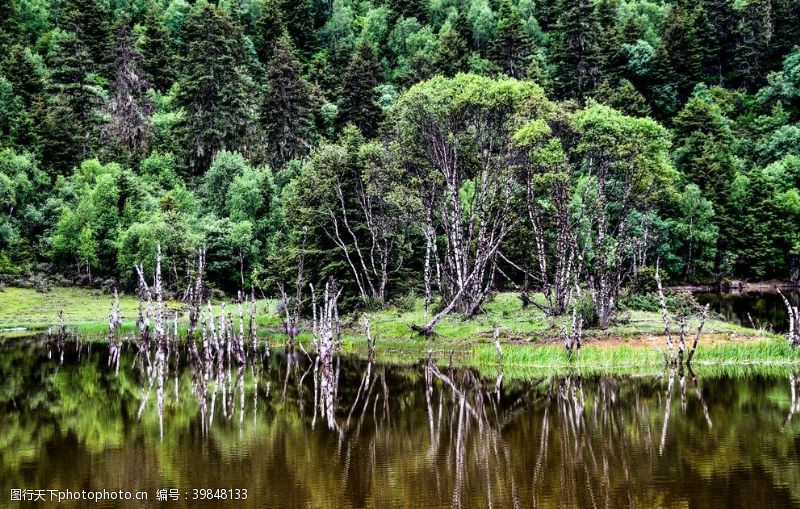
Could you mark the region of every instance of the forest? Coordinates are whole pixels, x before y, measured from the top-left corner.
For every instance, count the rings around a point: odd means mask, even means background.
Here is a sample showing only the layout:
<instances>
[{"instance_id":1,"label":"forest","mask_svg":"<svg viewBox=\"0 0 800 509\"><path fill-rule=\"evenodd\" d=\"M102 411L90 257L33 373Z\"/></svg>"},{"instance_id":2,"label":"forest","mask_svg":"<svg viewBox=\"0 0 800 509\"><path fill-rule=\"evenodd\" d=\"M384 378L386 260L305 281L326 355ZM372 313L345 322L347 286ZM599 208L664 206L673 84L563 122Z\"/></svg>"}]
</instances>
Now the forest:
<instances>
[{"instance_id":1,"label":"forest","mask_svg":"<svg viewBox=\"0 0 800 509\"><path fill-rule=\"evenodd\" d=\"M210 287L228 294L244 289L270 296L335 278L345 307L376 308L421 297L440 312L474 316L495 291L542 292L548 314L560 315L588 293L596 323L607 326L627 289L653 291L656 266L666 283L719 284L737 280L799 281L800 269L800 0L218 0L0 0L0 276L4 284L47 287L53 280L103 288L135 288L135 263L152 272L159 246L165 288L179 297L203 259Z\"/></svg>"}]
</instances>

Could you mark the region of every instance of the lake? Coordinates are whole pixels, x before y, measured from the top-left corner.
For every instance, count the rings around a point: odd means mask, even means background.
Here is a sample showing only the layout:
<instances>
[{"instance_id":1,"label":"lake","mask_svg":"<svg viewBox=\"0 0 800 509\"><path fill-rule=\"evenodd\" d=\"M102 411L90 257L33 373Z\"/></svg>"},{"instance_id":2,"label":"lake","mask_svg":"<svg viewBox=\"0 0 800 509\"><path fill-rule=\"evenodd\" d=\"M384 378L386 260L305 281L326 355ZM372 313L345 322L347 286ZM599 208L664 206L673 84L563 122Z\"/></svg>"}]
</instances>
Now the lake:
<instances>
[{"instance_id":1,"label":"lake","mask_svg":"<svg viewBox=\"0 0 800 509\"><path fill-rule=\"evenodd\" d=\"M788 313L784 302L778 293L774 292L699 292L694 294L700 304L710 303L711 310L719 314L727 320L748 327L764 327L777 332L788 332ZM795 305L800 304L800 292L786 290L783 294Z\"/></svg>"},{"instance_id":2,"label":"lake","mask_svg":"<svg viewBox=\"0 0 800 509\"><path fill-rule=\"evenodd\" d=\"M340 357L329 367L314 362L303 353L276 353L242 367L202 362L193 366L175 352L149 367L144 359L135 360L132 347L124 349L118 371L109 364L106 346L66 344L62 363L59 350L40 341L8 341L0 349L0 507L51 507L49 490L145 492L149 500L64 501L57 507L417 507L800 507L800 378L794 373L705 375L675 370L647 376L552 376L518 381L500 373L483 375L474 369L438 368L422 359L412 365L400 366ZM41 490L47 502L11 501L12 490Z\"/></svg>"}]
</instances>

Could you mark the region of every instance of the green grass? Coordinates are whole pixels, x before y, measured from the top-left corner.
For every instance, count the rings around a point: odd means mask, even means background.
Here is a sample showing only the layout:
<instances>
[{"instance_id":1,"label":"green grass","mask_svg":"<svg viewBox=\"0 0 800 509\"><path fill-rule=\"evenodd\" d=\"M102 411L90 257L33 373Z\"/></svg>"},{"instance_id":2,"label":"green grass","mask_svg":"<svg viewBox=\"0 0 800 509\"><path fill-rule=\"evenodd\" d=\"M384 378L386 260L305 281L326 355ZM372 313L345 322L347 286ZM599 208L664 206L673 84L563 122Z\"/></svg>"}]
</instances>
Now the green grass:
<instances>
[{"instance_id":1,"label":"green grass","mask_svg":"<svg viewBox=\"0 0 800 509\"><path fill-rule=\"evenodd\" d=\"M113 300L113 296L100 291L73 287L55 287L49 292L41 293L32 289L16 288L3 288L0 292L0 329L22 328L36 330L41 330L58 323L58 312L63 311L66 326L73 331L89 336L106 333L108 317ZM134 295L120 295L120 313L123 318L123 331L133 331L138 310L138 301ZM278 326L280 322L279 318L274 312L275 300L257 300L258 314L257 321L260 326ZM167 301L168 310L181 312L186 308L182 302ZM215 304L214 309L217 313L220 307ZM186 323L185 316L181 323Z\"/></svg>"},{"instance_id":2,"label":"green grass","mask_svg":"<svg viewBox=\"0 0 800 509\"><path fill-rule=\"evenodd\" d=\"M634 311L624 313L620 322L606 330L587 330L586 344L579 355L569 358L557 338L559 329L570 317L562 317L552 320L535 307L523 308L515 294L499 294L486 304L484 313L470 320L464 320L455 315L444 317L432 339L425 339L410 331L408 324L425 324L430 318L419 298L411 310L393 308L369 313L377 348L376 355L381 361L408 363L427 358L429 349L437 362L449 363L451 356L454 363L479 367L482 371L499 369L522 376L570 371L591 372L630 372L657 371L663 368L663 359L647 338L663 333L660 313ZM90 340L103 341L112 296L95 291L76 288L55 288L47 294L28 289L6 288L0 292L0 329L19 327L40 329L56 323L58 312L63 309L67 326ZM800 367L800 349L792 350L780 336L757 331L715 319L709 319L694 362L695 370L726 366ZM275 347L286 341L280 333L281 317L277 314L274 300L260 300L257 304L259 333ZM345 328L342 346L343 353L364 356L367 351L361 314L342 317ZM133 331L138 304L132 296L125 295L120 300L125 330ZM491 338L495 326L500 326L504 355L500 365ZM310 335L305 332L300 339L308 349ZM179 310L183 304L171 301L168 308ZM19 337L26 333L5 333L4 338Z\"/></svg>"}]
</instances>

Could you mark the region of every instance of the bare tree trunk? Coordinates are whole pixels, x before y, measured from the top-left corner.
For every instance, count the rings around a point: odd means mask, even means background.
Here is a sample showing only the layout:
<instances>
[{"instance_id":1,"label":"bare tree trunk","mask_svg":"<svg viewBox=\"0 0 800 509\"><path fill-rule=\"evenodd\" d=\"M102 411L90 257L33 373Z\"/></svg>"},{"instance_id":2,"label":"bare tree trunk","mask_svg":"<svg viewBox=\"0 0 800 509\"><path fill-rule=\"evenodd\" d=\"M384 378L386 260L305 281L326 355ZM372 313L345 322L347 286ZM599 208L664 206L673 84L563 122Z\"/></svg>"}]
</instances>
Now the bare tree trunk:
<instances>
[{"instance_id":1,"label":"bare tree trunk","mask_svg":"<svg viewBox=\"0 0 800 509\"><path fill-rule=\"evenodd\" d=\"M800 310L797 306L793 306L786 296L778 288L777 291L781 297L787 310L789 325L789 330L787 337L790 346L795 347L800 346Z\"/></svg>"}]
</instances>

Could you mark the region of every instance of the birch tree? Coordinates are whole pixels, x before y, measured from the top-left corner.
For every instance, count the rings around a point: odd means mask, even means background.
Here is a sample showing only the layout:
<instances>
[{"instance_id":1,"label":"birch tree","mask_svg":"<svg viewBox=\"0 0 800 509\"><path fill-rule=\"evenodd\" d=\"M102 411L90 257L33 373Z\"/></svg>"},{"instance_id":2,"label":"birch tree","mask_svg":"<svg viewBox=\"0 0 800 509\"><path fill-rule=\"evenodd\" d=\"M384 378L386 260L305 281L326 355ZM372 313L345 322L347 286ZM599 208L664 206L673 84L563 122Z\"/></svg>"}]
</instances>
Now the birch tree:
<instances>
[{"instance_id":1,"label":"birch tree","mask_svg":"<svg viewBox=\"0 0 800 509\"><path fill-rule=\"evenodd\" d=\"M546 110L550 105L537 85L509 79L497 81L472 75L459 75L452 79L436 78L412 87L397 103L396 143L411 180L426 192L421 193L432 231L426 237L441 239L441 250L437 250L436 266L441 267L438 284L445 306L427 325L415 328L429 335L440 319L454 309L467 318L479 312L494 283L497 255L500 245L520 218L515 206L515 198L519 191L515 170L511 138L515 125Z\"/></svg>"},{"instance_id":2,"label":"birch tree","mask_svg":"<svg viewBox=\"0 0 800 509\"><path fill-rule=\"evenodd\" d=\"M304 203L325 235L336 247L349 269L363 303L383 306L386 302L390 278L399 271L410 253L409 234L417 205L415 196L404 183L396 165L390 160L386 151L378 142L366 143L360 132L351 126L346 128L339 144L323 144L314 154L301 179L299 202Z\"/></svg>"},{"instance_id":3,"label":"birch tree","mask_svg":"<svg viewBox=\"0 0 800 509\"><path fill-rule=\"evenodd\" d=\"M579 140L574 153L581 167L582 206L586 209L588 220L582 229L580 242L584 257L586 282L592 296L599 326L603 328L609 326L616 312L620 289L631 273L630 259L635 239L635 231L631 219L634 210L644 211L651 207L659 193L664 192L676 178L674 169L668 163L669 138L666 130L653 120L628 117L609 107L593 104L575 114L574 125Z\"/></svg>"}]
</instances>

